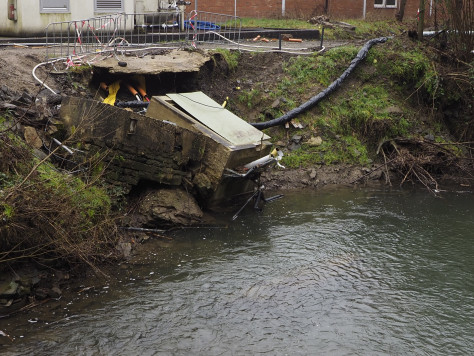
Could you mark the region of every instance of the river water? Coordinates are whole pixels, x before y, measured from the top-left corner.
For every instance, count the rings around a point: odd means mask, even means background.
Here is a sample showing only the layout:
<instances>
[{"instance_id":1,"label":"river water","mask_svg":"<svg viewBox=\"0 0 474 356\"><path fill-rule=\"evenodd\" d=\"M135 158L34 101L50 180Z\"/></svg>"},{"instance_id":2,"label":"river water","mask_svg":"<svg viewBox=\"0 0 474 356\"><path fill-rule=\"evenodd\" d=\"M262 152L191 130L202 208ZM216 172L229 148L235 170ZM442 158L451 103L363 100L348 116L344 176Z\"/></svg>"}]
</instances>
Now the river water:
<instances>
[{"instance_id":1,"label":"river water","mask_svg":"<svg viewBox=\"0 0 474 356\"><path fill-rule=\"evenodd\" d=\"M438 199L420 190L357 190L341 188L288 194L282 199L267 205L262 214L246 210L233 222L226 228L185 230L175 233L172 241L161 239L148 241L127 264L122 265L108 283L81 292L75 291L46 307L48 312L35 311L6 320L0 320L0 329L10 334L15 341L0 340L0 353L10 355L254 355L258 354L279 355L468 355L474 351L474 201L472 193L445 193Z\"/></svg>"}]
</instances>

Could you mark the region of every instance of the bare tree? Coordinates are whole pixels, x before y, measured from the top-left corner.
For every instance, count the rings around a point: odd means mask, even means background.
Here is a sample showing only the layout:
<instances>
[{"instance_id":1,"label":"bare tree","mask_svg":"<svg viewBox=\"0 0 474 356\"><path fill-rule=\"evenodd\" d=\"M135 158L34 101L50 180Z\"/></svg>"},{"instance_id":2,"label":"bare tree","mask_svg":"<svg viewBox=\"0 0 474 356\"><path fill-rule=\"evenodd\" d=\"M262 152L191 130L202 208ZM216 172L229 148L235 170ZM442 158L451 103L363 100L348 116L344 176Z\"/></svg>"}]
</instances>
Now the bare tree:
<instances>
[{"instance_id":1,"label":"bare tree","mask_svg":"<svg viewBox=\"0 0 474 356\"><path fill-rule=\"evenodd\" d=\"M418 40L421 41L422 41L423 37L424 23L425 7L425 0L420 0L419 5L418 24Z\"/></svg>"},{"instance_id":2,"label":"bare tree","mask_svg":"<svg viewBox=\"0 0 474 356\"><path fill-rule=\"evenodd\" d=\"M403 21L404 13L407 0L401 0L400 7L399 11L397 12L395 16L398 21L401 22Z\"/></svg>"}]
</instances>

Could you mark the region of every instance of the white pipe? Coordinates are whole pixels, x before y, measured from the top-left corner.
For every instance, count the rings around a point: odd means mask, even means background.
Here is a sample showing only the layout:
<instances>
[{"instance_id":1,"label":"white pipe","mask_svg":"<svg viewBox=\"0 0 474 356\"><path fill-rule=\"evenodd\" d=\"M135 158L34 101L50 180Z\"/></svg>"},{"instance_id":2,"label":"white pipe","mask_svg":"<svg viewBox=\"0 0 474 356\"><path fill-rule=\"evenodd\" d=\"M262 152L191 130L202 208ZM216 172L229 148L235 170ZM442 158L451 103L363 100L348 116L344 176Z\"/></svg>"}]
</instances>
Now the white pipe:
<instances>
[{"instance_id":1,"label":"white pipe","mask_svg":"<svg viewBox=\"0 0 474 356\"><path fill-rule=\"evenodd\" d=\"M423 31L423 36L431 36L444 32L450 33L452 32L456 33L459 31L454 31L448 30L450 31ZM464 31L464 34L469 35L474 35L474 31Z\"/></svg>"},{"instance_id":2,"label":"white pipe","mask_svg":"<svg viewBox=\"0 0 474 356\"><path fill-rule=\"evenodd\" d=\"M363 3L363 18L365 21L366 17L366 14L367 0L364 0Z\"/></svg>"},{"instance_id":3,"label":"white pipe","mask_svg":"<svg viewBox=\"0 0 474 356\"><path fill-rule=\"evenodd\" d=\"M284 0L282 0L282 14L283 18L285 16L286 8L286 1Z\"/></svg>"},{"instance_id":4,"label":"white pipe","mask_svg":"<svg viewBox=\"0 0 474 356\"><path fill-rule=\"evenodd\" d=\"M40 63L33 68L32 73L33 77L43 86L54 94L56 95L57 93L52 89L43 82L45 81L41 81L35 74L36 69L42 65L48 64L48 62L44 62Z\"/></svg>"},{"instance_id":5,"label":"white pipe","mask_svg":"<svg viewBox=\"0 0 474 356\"><path fill-rule=\"evenodd\" d=\"M234 17L237 17L237 0L234 0Z\"/></svg>"},{"instance_id":6,"label":"white pipe","mask_svg":"<svg viewBox=\"0 0 474 356\"><path fill-rule=\"evenodd\" d=\"M53 138L53 140L57 145L61 147L65 150L70 154L72 155L74 152L58 140L55 138Z\"/></svg>"},{"instance_id":7,"label":"white pipe","mask_svg":"<svg viewBox=\"0 0 474 356\"><path fill-rule=\"evenodd\" d=\"M269 154L270 155L268 155L256 160L249 163L244 166L247 169L249 169L260 166L264 166L276 160L274 157Z\"/></svg>"}]
</instances>

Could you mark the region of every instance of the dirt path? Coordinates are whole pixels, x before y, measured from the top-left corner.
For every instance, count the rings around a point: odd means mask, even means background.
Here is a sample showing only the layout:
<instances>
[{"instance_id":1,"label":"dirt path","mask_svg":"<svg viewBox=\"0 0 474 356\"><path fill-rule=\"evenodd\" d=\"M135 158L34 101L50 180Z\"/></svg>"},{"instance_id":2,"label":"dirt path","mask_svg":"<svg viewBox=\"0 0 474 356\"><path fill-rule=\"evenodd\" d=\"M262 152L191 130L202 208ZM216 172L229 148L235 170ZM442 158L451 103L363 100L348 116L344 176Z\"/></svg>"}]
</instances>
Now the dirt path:
<instances>
[{"instance_id":1,"label":"dirt path","mask_svg":"<svg viewBox=\"0 0 474 356\"><path fill-rule=\"evenodd\" d=\"M11 90L18 92L22 92L26 90L29 94L33 94L40 89L39 83L33 78L32 71L35 66L43 61L45 57L45 48L26 48L10 46L8 47L0 47L0 81L1 85L5 85ZM41 77L46 76L46 73L41 69L37 72Z\"/></svg>"}]
</instances>

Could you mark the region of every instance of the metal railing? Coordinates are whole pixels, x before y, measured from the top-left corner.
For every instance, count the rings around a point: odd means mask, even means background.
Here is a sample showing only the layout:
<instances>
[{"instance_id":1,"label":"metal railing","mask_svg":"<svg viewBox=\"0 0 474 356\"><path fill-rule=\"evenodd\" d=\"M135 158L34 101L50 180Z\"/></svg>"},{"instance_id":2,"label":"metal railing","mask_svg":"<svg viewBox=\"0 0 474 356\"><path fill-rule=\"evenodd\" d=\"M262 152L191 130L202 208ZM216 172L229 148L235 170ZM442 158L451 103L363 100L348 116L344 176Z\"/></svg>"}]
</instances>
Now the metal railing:
<instances>
[{"instance_id":1,"label":"metal railing","mask_svg":"<svg viewBox=\"0 0 474 356\"><path fill-rule=\"evenodd\" d=\"M108 15L82 20L50 23L45 29L46 35L46 56L47 60L83 55L87 53L94 53L109 49L111 39L115 38L116 28L116 19L117 15Z\"/></svg>"},{"instance_id":2,"label":"metal railing","mask_svg":"<svg viewBox=\"0 0 474 356\"><path fill-rule=\"evenodd\" d=\"M122 14L118 16L116 21L117 31L117 36L124 39L129 47L136 48L153 45L158 45L168 47L180 47L188 44L189 33L188 29L183 26L184 21L183 14L175 11L166 12Z\"/></svg>"},{"instance_id":3,"label":"metal railing","mask_svg":"<svg viewBox=\"0 0 474 356\"><path fill-rule=\"evenodd\" d=\"M71 66L76 61L90 62L102 56L110 56L124 51L150 47L182 47L191 45L196 46L206 43L229 43L239 45L241 29L241 19L233 16L213 13L192 11L187 17L176 11L169 12L141 13L108 15L81 20L50 23L46 28L46 62L66 58Z\"/></svg>"}]
</instances>

